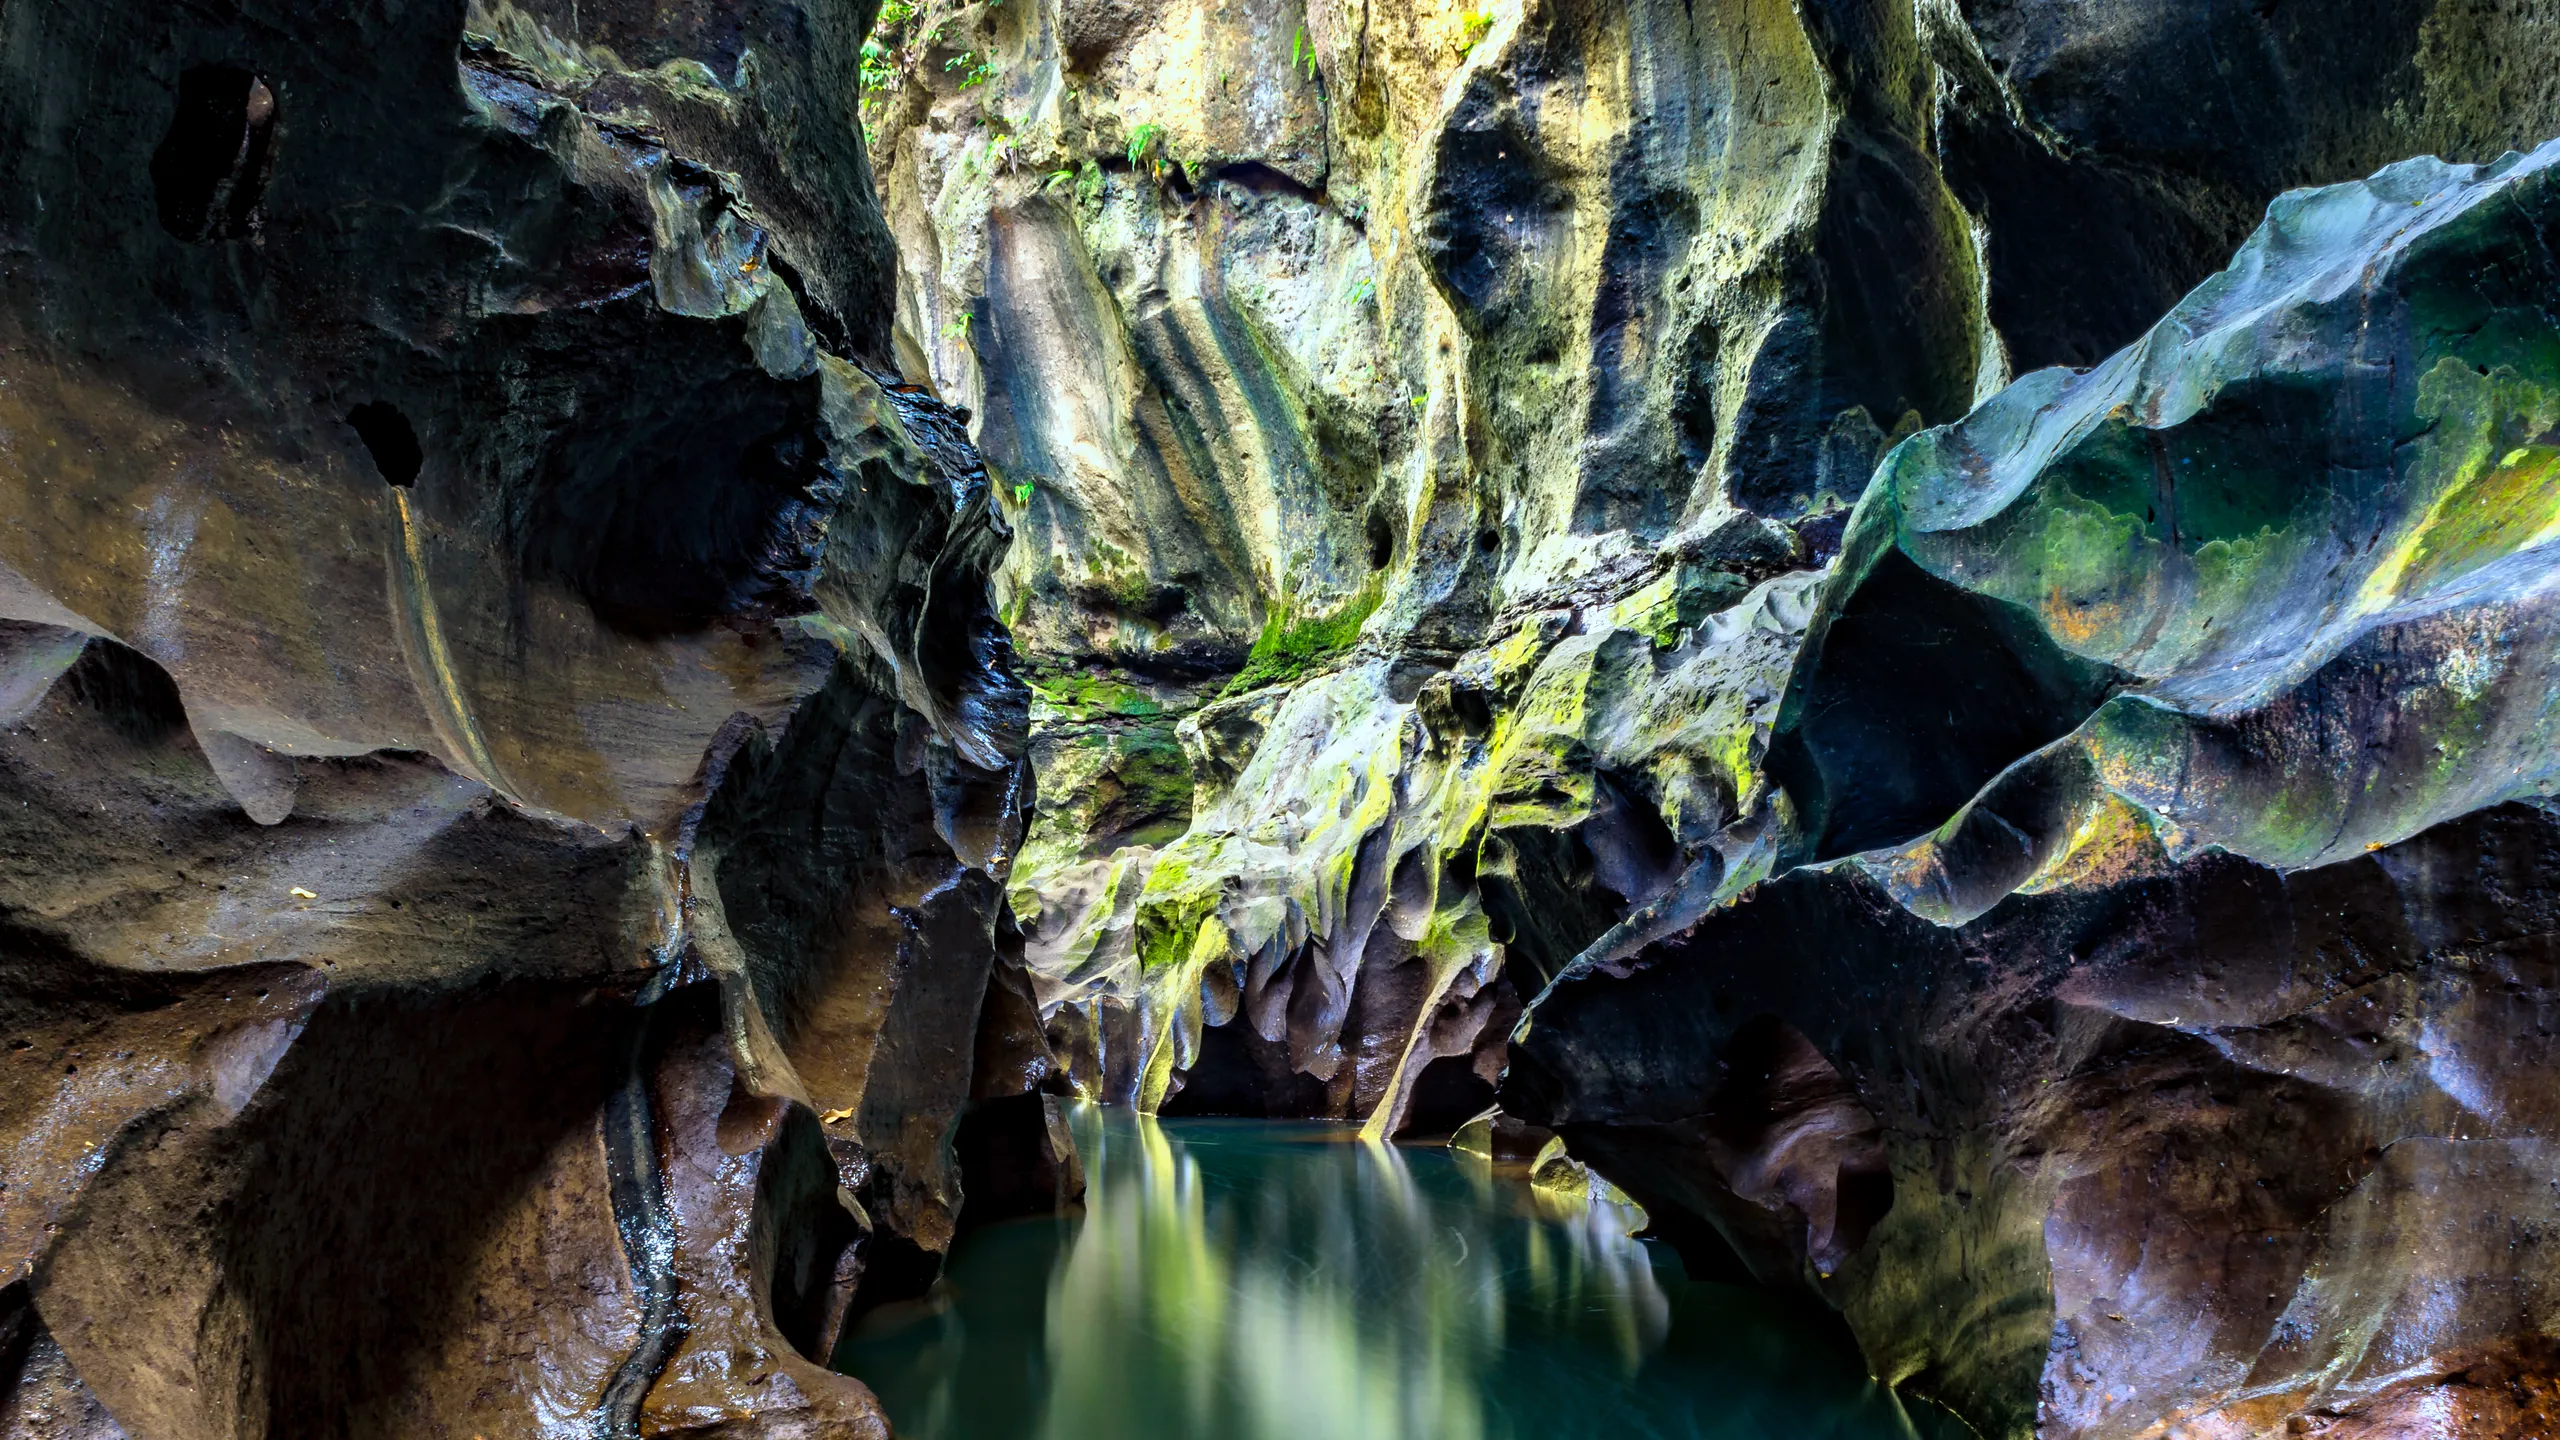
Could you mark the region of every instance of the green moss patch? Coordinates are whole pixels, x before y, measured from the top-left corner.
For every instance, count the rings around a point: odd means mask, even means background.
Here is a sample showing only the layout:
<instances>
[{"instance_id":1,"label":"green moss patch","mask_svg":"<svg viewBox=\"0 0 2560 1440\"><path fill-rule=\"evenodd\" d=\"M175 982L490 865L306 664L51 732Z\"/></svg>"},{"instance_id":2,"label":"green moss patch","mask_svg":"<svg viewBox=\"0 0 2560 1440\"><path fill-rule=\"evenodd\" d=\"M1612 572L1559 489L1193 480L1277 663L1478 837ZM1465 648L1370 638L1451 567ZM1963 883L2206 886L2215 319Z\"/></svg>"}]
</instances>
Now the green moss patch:
<instances>
[{"instance_id":1,"label":"green moss patch","mask_svg":"<svg viewBox=\"0 0 2560 1440\"><path fill-rule=\"evenodd\" d=\"M1285 605L1273 613L1250 652L1245 666L1227 685L1221 695L1240 694L1269 685L1294 682L1322 668L1353 648L1366 622L1383 600L1383 587L1374 580L1342 606L1322 615L1298 617Z\"/></svg>"}]
</instances>

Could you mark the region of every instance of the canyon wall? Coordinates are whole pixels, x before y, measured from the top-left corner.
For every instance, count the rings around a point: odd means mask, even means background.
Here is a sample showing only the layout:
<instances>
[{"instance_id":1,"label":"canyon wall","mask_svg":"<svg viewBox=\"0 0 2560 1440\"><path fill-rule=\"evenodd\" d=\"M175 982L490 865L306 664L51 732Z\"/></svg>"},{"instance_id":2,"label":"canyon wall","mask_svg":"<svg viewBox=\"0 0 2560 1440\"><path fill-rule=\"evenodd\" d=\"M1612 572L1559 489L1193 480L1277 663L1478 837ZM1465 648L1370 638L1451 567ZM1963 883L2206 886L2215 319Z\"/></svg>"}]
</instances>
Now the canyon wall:
<instances>
[{"instance_id":1,"label":"canyon wall","mask_svg":"<svg viewBox=\"0 0 2560 1440\"><path fill-rule=\"evenodd\" d=\"M1043 1082L1056 1087L1000 887L1023 828L1025 698L986 584L1007 536L960 420L890 368L891 255L854 114L866 5L138 3L74 7L0 6L0 272L0 1192L0 1435L48 1437L886 1435L870 1393L824 1367L848 1306L918 1290L952 1236L963 1188L952 1133L1025 1205L1074 1188Z\"/></svg>"},{"instance_id":2,"label":"canyon wall","mask_svg":"<svg viewBox=\"0 0 2560 1440\"><path fill-rule=\"evenodd\" d=\"M1443 1132L1497 1100L1641 1199L1697 1270L1808 1291L1840 1310L1877 1373L2003 1436L2509 1433L2552 1397L2540 1070L2547 1041L2551 664L2540 617L2551 539L2548 155L2499 159L2560 134L2560 19L2534 3L1348 3L1012 1L893 9L870 51L864 110L900 260L897 363L968 405L1015 542L996 578L1029 684L1041 795L1010 887L1053 1044L1090 1091L1157 1109L1359 1117L1374 1134Z\"/></svg>"}]
</instances>

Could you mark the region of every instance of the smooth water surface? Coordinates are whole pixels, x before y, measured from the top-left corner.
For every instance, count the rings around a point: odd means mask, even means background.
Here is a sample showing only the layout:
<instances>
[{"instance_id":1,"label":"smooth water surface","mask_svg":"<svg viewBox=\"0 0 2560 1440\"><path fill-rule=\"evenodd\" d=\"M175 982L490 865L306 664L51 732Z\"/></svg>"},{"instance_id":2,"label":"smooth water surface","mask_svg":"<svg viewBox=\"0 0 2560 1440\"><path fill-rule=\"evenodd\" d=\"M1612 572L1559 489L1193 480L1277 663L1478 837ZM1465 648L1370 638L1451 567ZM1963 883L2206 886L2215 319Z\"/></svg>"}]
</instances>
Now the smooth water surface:
<instances>
[{"instance_id":1,"label":"smooth water surface","mask_svg":"<svg viewBox=\"0 0 2560 1440\"><path fill-rule=\"evenodd\" d=\"M1075 1123L1091 1186L1084 1216L993 1225L960 1242L944 1282L928 1300L866 1319L836 1360L878 1391L902 1440L1564 1440L1568 1437L1731 1437L1735 1440L1910 1440L1914 1432L1893 1395L1755 1291L1686 1282L1669 1250L1627 1238L1623 1210L1560 1203L1449 1151L1363 1146L1345 1128L1250 1121L1147 1121L1126 1110L1080 1107Z\"/></svg>"}]
</instances>

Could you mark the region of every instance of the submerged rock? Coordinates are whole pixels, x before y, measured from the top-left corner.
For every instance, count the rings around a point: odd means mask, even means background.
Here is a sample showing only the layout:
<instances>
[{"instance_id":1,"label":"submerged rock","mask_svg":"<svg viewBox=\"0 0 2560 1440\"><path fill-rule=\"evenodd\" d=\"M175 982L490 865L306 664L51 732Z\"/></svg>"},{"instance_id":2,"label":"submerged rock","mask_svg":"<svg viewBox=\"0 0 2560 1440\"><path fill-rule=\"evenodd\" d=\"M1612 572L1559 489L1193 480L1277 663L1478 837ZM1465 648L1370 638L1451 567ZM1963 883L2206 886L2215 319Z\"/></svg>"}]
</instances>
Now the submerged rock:
<instances>
[{"instance_id":1,"label":"submerged rock","mask_svg":"<svg viewBox=\"0 0 2560 1440\"><path fill-rule=\"evenodd\" d=\"M1040 1031L987 1037L990 991L1024 990L1001 890L1028 804L1023 695L985 583L1007 534L959 421L887 370L890 254L852 109L863 8L793 3L741 11L452 0L428 5L13 7L0 54L9 185L0 223L0 1043L0 1413L40 1434L225 1435L883 1435L869 1392L823 1367L849 1303L913 1292L951 1238L962 1186L948 1138L964 1106L1051 1083Z\"/></svg>"}]
</instances>

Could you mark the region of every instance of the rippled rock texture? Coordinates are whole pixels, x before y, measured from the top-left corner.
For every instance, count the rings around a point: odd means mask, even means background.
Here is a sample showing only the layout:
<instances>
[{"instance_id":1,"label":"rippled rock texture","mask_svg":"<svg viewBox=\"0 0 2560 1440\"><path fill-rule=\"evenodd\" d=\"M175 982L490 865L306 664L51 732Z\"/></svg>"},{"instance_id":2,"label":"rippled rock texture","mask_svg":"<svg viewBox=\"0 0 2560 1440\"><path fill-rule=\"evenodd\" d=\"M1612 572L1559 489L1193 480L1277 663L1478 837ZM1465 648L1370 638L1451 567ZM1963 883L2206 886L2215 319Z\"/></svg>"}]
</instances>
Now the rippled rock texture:
<instances>
[{"instance_id":1,"label":"rippled rock texture","mask_svg":"<svg viewBox=\"0 0 2560 1440\"><path fill-rule=\"evenodd\" d=\"M1638 1194L1693 1257L1838 1304L1878 1371L2002 1434L2503 1433L2546 1403L2544 1217L2556 1170L2539 1156L2550 665L2539 593L2552 517L2547 161L2498 162L2560 133L2556 17L2530 3L1869 3L1035 4L917 7L874 51L866 105L901 261L899 363L969 401L1015 544L997 580L1030 680L1042 795L1010 885L1053 1041L1096 1091L1168 1110L1354 1115L1380 1133L1445 1131L1496 1099Z\"/></svg>"},{"instance_id":2,"label":"rippled rock texture","mask_svg":"<svg viewBox=\"0 0 2560 1440\"><path fill-rule=\"evenodd\" d=\"M1772 809L1764 752L1819 572L1883 452L2043 366L2096 364L2219 269L2286 186L2350 179L2422 150L2483 161L2560 129L2549 18L2533 7L2462 4L1601 4L1559 0L1381 5L1033 2L892 6L870 55L865 104L903 273L895 332L903 370L971 400L1002 508L1021 533L997 580L1035 695L1034 751L1046 784L1011 889L1058 1038L1107 1092L1151 1104L1377 1117L1380 1129L1446 1130L1488 1099L1512 1019L1564 962L1677 882L1692 889L1805 858ZM1995 769L2071 722L2022 714L1975 742ZM1984 778L1910 797L1937 824Z\"/></svg>"},{"instance_id":3,"label":"rippled rock texture","mask_svg":"<svg viewBox=\"0 0 2560 1440\"><path fill-rule=\"evenodd\" d=\"M1692 1251L1735 1254L1764 1283L1813 1288L1841 1307L1880 1372L1932 1391L2000 1433L2250 1435L2310 1411L2453 1416L2474 1385L2498 1403L2542 1403L2499 1373L2548 1374L2560 1160L2550 1149L2560 811L2554 804L2553 542L2560 537L2560 334L2547 300L2560 290L2560 144L2480 170L2416 159L2360 183L2286 196L2233 262L2133 346L2086 373L2043 372L1893 452L1849 527L1843 557L1820 587L1766 753L1788 813L1782 871L1701 914L1660 904L1573 962L1515 1044L1504 1100L1682 1226ZM2403 1433L2523 1434L2489 1423Z\"/></svg>"},{"instance_id":4,"label":"rippled rock texture","mask_svg":"<svg viewBox=\"0 0 2560 1440\"><path fill-rule=\"evenodd\" d=\"M1022 831L1024 698L986 584L1007 533L958 417L889 370L890 254L853 111L865 6L148 3L0 9L0 272L0 1283L0 1433L45 1436L883 1435L869 1392L821 1367L850 1302L913 1292L949 1242L962 1190L949 1138L966 1107L1033 1091L1050 1070L1000 885ZM1049 1127L989 1126L979 1150L1038 1174Z\"/></svg>"}]
</instances>

